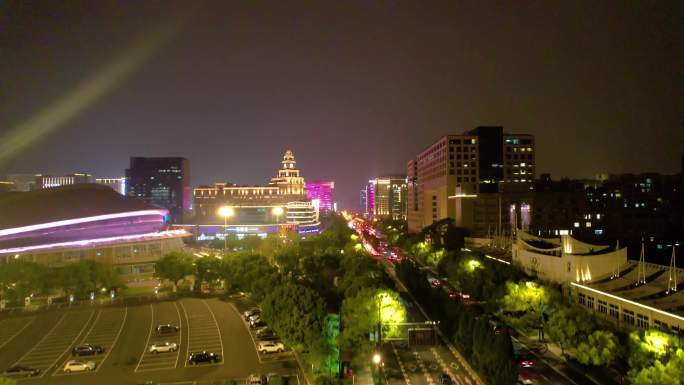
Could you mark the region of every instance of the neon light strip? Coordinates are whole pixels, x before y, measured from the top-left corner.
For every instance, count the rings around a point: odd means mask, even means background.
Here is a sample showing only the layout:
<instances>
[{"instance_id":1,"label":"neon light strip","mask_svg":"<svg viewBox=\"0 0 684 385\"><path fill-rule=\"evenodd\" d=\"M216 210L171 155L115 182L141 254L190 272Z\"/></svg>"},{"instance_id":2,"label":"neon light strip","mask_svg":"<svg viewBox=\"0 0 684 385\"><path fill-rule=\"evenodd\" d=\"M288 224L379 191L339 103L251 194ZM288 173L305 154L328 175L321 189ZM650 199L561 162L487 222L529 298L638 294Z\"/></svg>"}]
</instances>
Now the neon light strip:
<instances>
[{"instance_id":1,"label":"neon light strip","mask_svg":"<svg viewBox=\"0 0 684 385\"><path fill-rule=\"evenodd\" d=\"M121 236L93 239L57 243L41 245L29 246L4 249L0 249L0 254L5 254L20 253L29 251L40 250L63 247L80 246L85 246L116 241L120 241L133 240L145 238L160 238L180 236L187 236L192 235L184 230L170 230L159 232L142 234Z\"/></svg>"},{"instance_id":2,"label":"neon light strip","mask_svg":"<svg viewBox=\"0 0 684 385\"><path fill-rule=\"evenodd\" d=\"M0 237L10 235L57 227L66 226L76 224L92 222L118 218L122 218L145 215L159 215L164 216L169 213L167 210L156 209L154 210L145 210L108 214L57 221L34 225L0 230Z\"/></svg>"},{"instance_id":3,"label":"neon light strip","mask_svg":"<svg viewBox=\"0 0 684 385\"><path fill-rule=\"evenodd\" d=\"M679 316L668 312L635 302L624 298L595 289L579 284L572 282L570 284L577 287L599 294L621 301L628 303L635 306L639 307L667 316L672 317L681 321L684 321L684 317Z\"/></svg>"}]
</instances>

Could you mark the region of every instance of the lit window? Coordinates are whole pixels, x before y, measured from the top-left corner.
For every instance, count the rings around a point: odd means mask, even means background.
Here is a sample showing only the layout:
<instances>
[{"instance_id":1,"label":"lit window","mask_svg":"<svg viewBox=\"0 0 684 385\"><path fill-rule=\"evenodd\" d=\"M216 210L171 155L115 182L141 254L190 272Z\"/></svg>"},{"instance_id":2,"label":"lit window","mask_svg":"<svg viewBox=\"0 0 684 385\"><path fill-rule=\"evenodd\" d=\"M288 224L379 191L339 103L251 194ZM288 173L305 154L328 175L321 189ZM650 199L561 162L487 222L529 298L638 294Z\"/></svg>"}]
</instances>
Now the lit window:
<instances>
[{"instance_id":1,"label":"lit window","mask_svg":"<svg viewBox=\"0 0 684 385\"><path fill-rule=\"evenodd\" d=\"M592 224L591 226L591 222L586 222L586 226L587 228L591 228Z\"/></svg>"},{"instance_id":2,"label":"lit window","mask_svg":"<svg viewBox=\"0 0 684 385\"><path fill-rule=\"evenodd\" d=\"M579 222L574 222L574 226L575 228L579 228L580 226Z\"/></svg>"}]
</instances>

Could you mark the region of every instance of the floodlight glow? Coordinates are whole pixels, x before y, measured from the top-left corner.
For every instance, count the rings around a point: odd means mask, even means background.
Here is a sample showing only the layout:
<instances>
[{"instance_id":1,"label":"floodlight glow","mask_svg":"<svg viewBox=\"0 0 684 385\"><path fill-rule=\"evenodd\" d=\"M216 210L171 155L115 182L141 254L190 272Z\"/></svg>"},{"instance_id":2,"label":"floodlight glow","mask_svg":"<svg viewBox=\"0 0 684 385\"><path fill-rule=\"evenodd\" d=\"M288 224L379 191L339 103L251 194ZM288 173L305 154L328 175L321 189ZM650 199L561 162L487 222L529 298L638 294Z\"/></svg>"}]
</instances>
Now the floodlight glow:
<instances>
[{"instance_id":1,"label":"floodlight glow","mask_svg":"<svg viewBox=\"0 0 684 385\"><path fill-rule=\"evenodd\" d=\"M230 217L234 216L235 212L235 211L232 207L226 206L221 206L218 211L218 215L225 217Z\"/></svg>"},{"instance_id":2,"label":"floodlight glow","mask_svg":"<svg viewBox=\"0 0 684 385\"><path fill-rule=\"evenodd\" d=\"M276 216L279 216L283 214L284 213L284 209L281 207L274 207L272 210L272 214Z\"/></svg>"},{"instance_id":3,"label":"floodlight glow","mask_svg":"<svg viewBox=\"0 0 684 385\"><path fill-rule=\"evenodd\" d=\"M66 226L77 224L129 217L153 215L165 216L168 214L168 210L156 209L151 210L143 210L110 214L99 215L95 216L78 218L45 223L14 228L0 230L0 237L34 231Z\"/></svg>"},{"instance_id":4,"label":"floodlight glow","mask_svg":"<svg viewBox=\"0 0 684 385\"><path fill-rule=\"evenodd\" d=\"M183 230L169 230L160 232L141 234L120 236L103 238L81 240L48 244L31 246L20 247L4 249L0 249L0 254L4 254L19 253L37 250L42 250L61 247L77 247L93 245L117 241L134 241L147 238L164 238L180 236L186 236L191 234Z\"/></svg>"},{"instance_id":5,"label":"floodlight glow","mask_svg":"<svg viewBox=\"0 0 684 385\"><path fill-rule=\"evenodd\" d=\"M376 353L377 354L374 354L372 359L373 363L377 365L381 363L381 358L380 354Z\"/></svg>"}]
</instances>

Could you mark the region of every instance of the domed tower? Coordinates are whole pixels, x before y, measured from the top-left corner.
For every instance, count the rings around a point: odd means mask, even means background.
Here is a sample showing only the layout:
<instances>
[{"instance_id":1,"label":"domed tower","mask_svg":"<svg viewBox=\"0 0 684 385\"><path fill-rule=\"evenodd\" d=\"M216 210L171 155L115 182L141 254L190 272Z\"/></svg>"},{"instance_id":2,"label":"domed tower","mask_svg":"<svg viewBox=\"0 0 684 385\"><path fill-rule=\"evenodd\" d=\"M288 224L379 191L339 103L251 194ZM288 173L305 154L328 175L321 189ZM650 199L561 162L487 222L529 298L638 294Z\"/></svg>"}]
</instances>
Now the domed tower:
<instances>
[{"instance_id":1,"label":"domed tower","mask_svg":"<svg viewBox=\"0 0 684 385\"><path fill-rule=\"evenodd\" d=\"M304 178L300 176L300 172L296 167L296 161L292 151L288 149L285 153L281 162L282 168L278 170L277 177L271 179L271 184L279 187L279 195L293 196L294 199L305 199L305 185Z\"/></svg>"}]
</instances>

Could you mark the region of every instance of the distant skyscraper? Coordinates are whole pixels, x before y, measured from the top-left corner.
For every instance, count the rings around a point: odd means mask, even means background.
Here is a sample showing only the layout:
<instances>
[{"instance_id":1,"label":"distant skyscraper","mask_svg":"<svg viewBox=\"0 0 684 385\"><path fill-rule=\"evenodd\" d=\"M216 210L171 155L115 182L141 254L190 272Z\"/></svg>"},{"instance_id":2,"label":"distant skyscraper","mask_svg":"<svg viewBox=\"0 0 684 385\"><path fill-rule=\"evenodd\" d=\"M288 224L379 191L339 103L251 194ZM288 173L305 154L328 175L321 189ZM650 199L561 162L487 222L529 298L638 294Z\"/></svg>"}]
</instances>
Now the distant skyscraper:
<instances>
[{"instance_id":1,"label":"distant skyscraper","mask_svg":"<svg viewBox=\"0 0 684 385\"><path fill-rule=\"evenodd\" d=\"M370 218L387 218L397 220L405 220L406 216L407 200L406 201L407 181L407 177L399 174L394 176L379 177L370 180L366 188L366 202L365 213Z\"/></svg>"},{"instance_id":2,"label":"distant skyscraper","mask_svg":"<svg viewBox=\"0 0 684 385\"><path fill-rule=\"evenodd\" d=\"M319 209L321 213L328 213L334 210L333 203L334 182L330 181L315 181L311 182L306 182L305 185L308 200L318 200L319 204Z\"/></svg>"},{"instance_id":3,"label":"distant skyscraper","mask_svg":"<svg viewBox=\"0 0 684 385\"><path fill-rule=\"evenodd\" d=\"M534 136L525 134L511 134L503 132L503 127L478 127L459 135L445 135L407 163L408 187L408 229L415 232L436 221L446 218L456 218L457 206L462 200L449 200L449 196L460 195L470 196L482 193L529 189L535 177L535 153Z\"/></svg>"},{"instance_id":4,"label":"distant skyscraper","mask_svg":"<svg viewBox=\"0 0 684 385\"><path fill-rule=\"evenodd\" d=\"M126 177L121 177L119 178L96 178L96 184L106 185L110 187L114 190L122 195L126 195Z\"/></svg>"},{"instance_id":5,"label":"distant skyscraper","mask_svg":"<svg viewBox=\"0 0 684 385\"><path fill-rule=\"evenodd\" d=\"M153 205L168 209L171 223L182 223L183 215L189 209L191 196L189 183L190 175L188 159L177 157L163 157L157 158L131 157L130 166L126 171L126 178L128 183L126 187L126 195L137 198Z\"/></svg>"},{"instance_id":6,"label":"distant skyscraper","mask_svg":"<svg viewBox=\"0 0 684 385\"><path fill-rule=\"evenodd\" d=\"M360 204L361 212L364 216L368 217L368 213L367 209L368 205L368 195L367 197L368 190L367 192L368 187L366 186L360 190Z\"/></svg>"},{"instance_id":7,"label":"distant skyscraper","mask_svg":"<svg viewBox=\"0 0 684 385\"><path fill-rule=\"evenodd\" d=\"M92 175L85 173L75 173L61 176L47 175L37 174L35 177L36 187L40 189L57 187L76 184L85 184L92 183Z\"/></svg>"}]
</instances>

